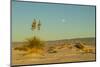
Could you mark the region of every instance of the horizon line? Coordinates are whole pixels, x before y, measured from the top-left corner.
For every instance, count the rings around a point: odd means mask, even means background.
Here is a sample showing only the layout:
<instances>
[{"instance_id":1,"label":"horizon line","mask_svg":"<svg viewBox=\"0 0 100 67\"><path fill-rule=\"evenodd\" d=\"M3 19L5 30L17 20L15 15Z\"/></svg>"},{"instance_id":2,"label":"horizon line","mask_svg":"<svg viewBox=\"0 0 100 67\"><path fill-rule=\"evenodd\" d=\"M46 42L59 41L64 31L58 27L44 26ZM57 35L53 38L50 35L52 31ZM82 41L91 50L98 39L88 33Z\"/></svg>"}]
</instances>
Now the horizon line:
<instances>
[{"instance_id":1,"label":"horizon line","mask_svg":"<svg viewBox=\"0 0 100 67\"><path fill-rule=\"evenodd\" d=\"M64 40L68 39L68 40L72 39L76 39L87 38L97 38L95 37L79 37L77 38L68 38L64 39L52 40L42 40L45 41L55 41ZM26 42L24 41L11 41L12 43L15 42Z\"/></svg>"}]
</instances>

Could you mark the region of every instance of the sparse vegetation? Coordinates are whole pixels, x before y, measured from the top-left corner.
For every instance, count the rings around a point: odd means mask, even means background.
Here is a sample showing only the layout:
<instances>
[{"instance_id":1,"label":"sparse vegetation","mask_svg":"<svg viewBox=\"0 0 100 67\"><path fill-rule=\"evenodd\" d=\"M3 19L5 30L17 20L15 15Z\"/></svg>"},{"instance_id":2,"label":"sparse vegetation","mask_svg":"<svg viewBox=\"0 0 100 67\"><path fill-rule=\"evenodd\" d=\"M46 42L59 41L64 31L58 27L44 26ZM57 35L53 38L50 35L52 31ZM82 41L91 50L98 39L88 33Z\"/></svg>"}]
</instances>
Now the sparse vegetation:
<instances>
[{"instance_id":1,"label":"sparse vegetation","mask_svg":"<svg viewBox=\"0 0 100 67\"><path fill-rule=\"evenodd\" d=\"M42 41L38 38L35 36L35 35L34 33L34 37L27 39L27 44L20 47L13 48L16 50L21 50L25 51L30 50L31 54L33 52L40 52L38 51L43 50L44 46L44 41ZM32 29L31 27L32 31L36 32L33 30L36 30L38 28L39 31L40 29L40 25L41 27L40 19L38 23L35 18L34 21L32 23Z\"/></svg>"},{"instance_id":2,"label":"sparse vegetation","mask_svg":"<svg viewBox=\"0 0 100 67\"><path fill-rule=\"evenodd\" d=\"M31 38L27 39L27 45L22 45L24 46L13 48L16 50L24 51L31 50L31 54L33 52L38 52L44 49L44 41L42 41L38 38L36 37Z\"/></svg>"},{"instance_id":3,"label":"sparse vegetation","mask_svg":"<svg viewBox=\"0 0 100 67\"><path fill-rule=\"evenodd\" d=\"M26 51L29 50L25 47L21 46L22 47L15 47L14 50Z\"/></svg>"},{"instance_id":4,"label":"sparse vegetation","mask_svg":"<svg viewBox=\"0 0 100 67\"><path fill-rule=\"evenodd\" d=\"M35 63L40 63L38 62L43 63L53 62L56 61L54 62L62 61L60 62L64 61L69 62L69 61L74 62L75 60L78 61L84 60L88 61L86 60L96 59L94 58L95 56L95 50L93 48L95 47L90 47L90 44L89 46L87 41L86 41L74 39L67 40L65 41L66 40L50 41L42 41L40 37L39 39L35 34L36 33L33 33L33 37L32 35L31 38L26 39L26 41L22 43L21 42L21 46L18 45L19 47L16 46L14 49L13 54L13 59L14 61L12 62L16 63L15 61L25 64L27 62L29 62L30 64L30 62L34 64ZM33 32L34 32L38 32L34 30L38 30L38 31L42 29L40 29L41 25L40 20L37 22L35 18L32 24L32 28L31 28ZM20 50L16 52L15 52L16 50Z\"/></svg>"},{"instance_id":5,"label":"sparse vegetation","mask_svg":"<svg viewBox=\"0 0 100 67\"><path fill-rule=\"evenodd\" d=\"M48 52L49 53L57 53L57 50L56 52L55 47L49 47Z\"/></svg>"},{"instance_id":6,"label":"sparse vegetation","mask_svg":"<svg viewBox=\"0 0 100 67\"><path fill-rule=\"evenodd\" d=\"M43 41L39 38L35 36L36 37L32 37L28 39L23 43L22 42L20 46L16 46L16 48L13 48L16 50L13 50L13 58L13 63L16 64L16 62L14 62L15 61L25 64L25 62L29 63L31 62L32 63L37 62L37 63L39 62L44 63L49 62L56 61L54 62L59 61L60 61L60 59L65 61L67 62L71 61L74 62L73 60L81 61L81 59L85 61L90 60L95 60L95 47L91 46L93 45L88 45L87 41L86 43L85 41L85 45L83 41L77 42L76 41L64 43L63 44L55 41L55 43L50 42L46 41L48 42ZM30 61L27 61L27 59L30 59ZM31 61L31 59L33 60L35 61ZM18 50L20 51L15 51ZM24 62L22 61L26 61ZM51 60L52 58L52 61Z\"/></svg>"},{"instance_id":7,"label":"sparse vegetation","mask_svg":"<svg viewBox=\"0 0 100 67\"><path fill-rule=\"evenodd\" d=\"M93 53L94 54L96 52L92 51L95 49L91 48L88 47L88 48L81 49L86 53Z\"/></svg>"},{"instance_id":8,"label":"sparse vegetation","mask_svg":"<svg viewBox=\"0 0 100 67\"><path fill-rule=\"evenodd\" d=\"M40 38L34 37L33 38L27 39L28 44L27 47L30 48L41 48L41 50L44 46L44 42L39 39Z\"/></svg>"},{"instance_id":9,"label":"sparse vegetation","mask_svg":"<svg viewBox=\"0 0 100 67\"><path fill-rule=\"evenodd\" d=\"M83 49L84 47L85 46L80 43L75 43L74 47L75 47L79 49Z\"/></svg>"},{"instance_id":10,"label":"sparse vegetation","mask_svg":"<svg viewBox=\"0 0 100 67\"><path fill-rule=\"evenodd\" d=\"M84 46L87 44L84 45L84 42L83 44L81 43L76 43L74 46L78 49L82 50L84 53L94 53L93 49L94 50L95 49L88 47Z\"/></svg>"}]
</instances>

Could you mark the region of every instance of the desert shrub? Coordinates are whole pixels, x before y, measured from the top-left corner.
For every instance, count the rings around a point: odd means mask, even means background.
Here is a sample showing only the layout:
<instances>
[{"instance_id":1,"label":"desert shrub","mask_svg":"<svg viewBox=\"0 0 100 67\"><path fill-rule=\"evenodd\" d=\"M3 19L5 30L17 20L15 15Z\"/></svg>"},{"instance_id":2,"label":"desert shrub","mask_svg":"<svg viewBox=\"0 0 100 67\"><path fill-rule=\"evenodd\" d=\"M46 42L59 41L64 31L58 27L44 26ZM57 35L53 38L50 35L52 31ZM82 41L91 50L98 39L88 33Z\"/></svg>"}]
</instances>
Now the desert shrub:
<instances>
[{"instance_id":1,"label":"desert shrub","mask_svg":"<svg viewBox=\"0 0 100 67\"><path fill-rule=\"evenodd\" d=\"M55 47L49 47L48 52L49 53L57 53L57 50L56 52Z\"/></svg>"},{"instance_id":2,"label":"desert shrub","mask_svg":"<svg viewBox=\"0 0 100 67\"><path fill-rule=\"evenodd\" d=\"M89 48L85 48L82 50L86 53L95 53L93 48L91 48L87 47Z\"/></svg>"},{"instance_id":3,"label":"desert shrub","mask_svg":"<svg viewBox=\"0 0 100 67\"><path fill-rule=\"evenodd\" d=\"M22 47L15 47L14 50L26 51L27 51L27 48L20 46Z\"/></svg>"},{"instance_id":4,"label":"desert shrub","mask_svg":"<svg viewBox=\"0 0 100 67\"><path fill-rule=\"evenodd\" d=\"M33 48L38 48L43 49L44 45L44 41L42 41L38 38L34 36L34 37L27 39L27 44L28 42L27 47L32 49Z\"/></svg>"},{"instance_id":5,"label":"desert shrub","mask_svg":"<svg viewBox=\"0 0 100 67\"><path fill-rule=\"evenodd\" d=\"M80 43L75 43L75 45L74 46L79 49L83 49L84 47L85 46Z\"/></svg>"},{"instance_id":6,"label":"desert shrub","mask_svg":"<svg viewBox=\"0 0 100 67\"><path fill-rule=\"evenodd\" d=\"M57 53L57 51L49 51L49 53Z\"/></svg>"},{"instance_id":7,"label":"desert shrub","mask_svg":"<svg viewBox=\"0 0 100 67\"><path fill-rule=\"evenodd\" d=\"M44 49L44 41L42 41L38 38L36 37L31 38L27 39L27 43L22 46L14 48L14 50L27 51L30 53L43 53Z\"/></svg>"},{"instance_id":8,"label":"desert shrub","mask_svg":"<svg viewBox=\"0 0 100 67\"><path fill-rule=\"evenodd\" d=\"M37 54L41 56L45 55L44 54L44 52L45 42L36 37L32 37L32 38L27 39L27 43L25 44L28 44L24 46L28 48L28 54Z\"/></svg>"}]
</instances>

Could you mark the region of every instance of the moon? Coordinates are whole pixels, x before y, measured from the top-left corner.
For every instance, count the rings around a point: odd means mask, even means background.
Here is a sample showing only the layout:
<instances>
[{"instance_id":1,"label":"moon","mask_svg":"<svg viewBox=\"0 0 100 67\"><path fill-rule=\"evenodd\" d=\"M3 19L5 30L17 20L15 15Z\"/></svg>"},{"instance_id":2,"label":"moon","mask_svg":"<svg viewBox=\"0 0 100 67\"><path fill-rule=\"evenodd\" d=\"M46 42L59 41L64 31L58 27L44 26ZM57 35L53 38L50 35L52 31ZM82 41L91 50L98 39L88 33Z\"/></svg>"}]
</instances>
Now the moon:
<instances>
[{"instance_id":1,"label":"moon","mask_svg":"<svg viewBox=\"0 0 100 67\"><path fill-rule=\"evenodd\" d=\"M65 22L65 19L62 19L62 22Z\"/></svg>"}]
</instances>

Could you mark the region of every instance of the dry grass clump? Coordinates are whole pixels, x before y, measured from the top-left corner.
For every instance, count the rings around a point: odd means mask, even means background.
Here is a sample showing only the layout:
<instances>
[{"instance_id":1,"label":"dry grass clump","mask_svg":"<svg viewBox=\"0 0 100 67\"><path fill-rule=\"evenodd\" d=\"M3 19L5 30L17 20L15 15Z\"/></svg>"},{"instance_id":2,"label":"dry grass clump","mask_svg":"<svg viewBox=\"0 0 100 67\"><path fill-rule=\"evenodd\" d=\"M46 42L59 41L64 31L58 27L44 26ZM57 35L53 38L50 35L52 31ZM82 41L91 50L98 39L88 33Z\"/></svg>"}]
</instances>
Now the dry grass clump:
<instances>
[{"instance_id":1,"label":"dry grass clump","mask_svg":"<svg viewBox=\"0 0 100 67\"><path fill-rule=\"evenodd\" d=\"M44 47L45 42L40 40L40 39L36 37L32 37L34 38L27 39L27 43L28 43L26 47L30 48L29 49L29 53L41 53L39 54L43 53L44 49L45 45Z\"/></svg>"},{"instance_id":2,"label":"dry grass clump","mask_svg":"<svg viewBox=\"0 0 100 67\"><path fill-rule=\"evenodd\" d=\"M57 50L56 52L55 47L51 47L53 46L49 47L48 51L47 49L48 53L57 53Z\"/></svg>"},{"instance_id":3,"label":"dry grass clump","mask_svg":"<svg viewBox=\"0 0 100 67\"><path fill-rule=\"evenodd\" d=\"M14 48L15 50L26 51L30 51L30 53L34 52L38 52L36 53L43 51L44 49L44 41L42 41L38 38L37 37L33 37L28 39L27 38L27 43L25 45L18 47Z\"/></svg>"},{"instance_id":4,"label":"dry grass clump","mask_svg":"<svg viewBox=\"0 0 100 67\"><path fill-rule=\"evenodd\" d=\"M76 47L78 49L83 49L85 46L80 43L75 43L74 47Z\"/></svg>"},{"instance_id":5,"label":"dry grass clump","mask_svg":"<svg viewBox=\"0 0 100 67\"><path fill-rule=\"evenodd\" d=\"M93 53L94 55L95 52L93 48L88 48L90 47L82 49L85 53Z\"/></svg>"},{"instance_id":6,"label":"dry grass clump","mask_svg":"<svg viewBox=\"0 0 100 67\"><path fill-rule=\"evenodd\" d=\"M81 50L86 53L95 53L93 48L87 47L83 44L85 43L81 44L83 43L75 43L74 47L75 47L80 50Z\"/></svg>"},{"instance_id":7,"label":"dry grass clump","mask_svg":"<svg viewBox=\"0 0 100 67\"><path fill-rule=\"evenodd\" d=\"M43 49L44 45L44 41L42 41L38 38L37 37L33 37L29 39L27 39L27 44L28 42L27 47L31 49L34 48L38 48Z\"/></svg>"},{"instance_id":8,"label":"dry grass clump","mask_svg":"<svg viewBox=\"0 0 100 67\"><path fill-rule=\"evenodd\" d=\"M15 47L14 50L26 51L27 51L27 48L25 47Z\"/></svg>"}]
</instances>

